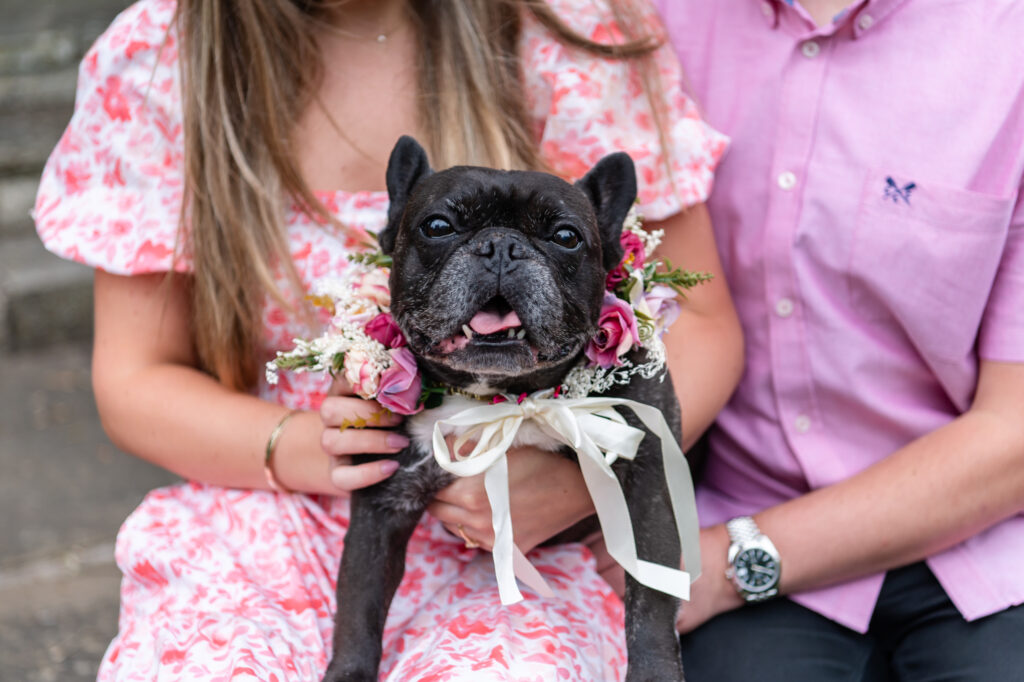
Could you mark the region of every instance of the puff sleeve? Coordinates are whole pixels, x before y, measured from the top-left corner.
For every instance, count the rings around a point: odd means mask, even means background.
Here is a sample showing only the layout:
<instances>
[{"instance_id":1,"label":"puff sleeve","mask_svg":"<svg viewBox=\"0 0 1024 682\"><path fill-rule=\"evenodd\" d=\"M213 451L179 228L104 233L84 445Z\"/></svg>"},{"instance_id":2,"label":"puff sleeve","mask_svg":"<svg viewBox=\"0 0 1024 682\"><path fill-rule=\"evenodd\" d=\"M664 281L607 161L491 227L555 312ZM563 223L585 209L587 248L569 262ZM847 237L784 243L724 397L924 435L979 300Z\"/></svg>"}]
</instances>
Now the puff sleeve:
<instances>
[{"instance_id":1,"label":"puff sleeve","mask_svg":"<svg viewBox=\"0 0 1024 682\"><path fill-rule=\"evenodd\" d=\"M116 274L126 275L175 270L186 271L191 267L186 256L175 257L183 188L183 144L176 43L168 29L174 13L174 1L144 0L123 12L89 50L80 67L74 113L68 127L44 167L34 212L37 230L45 246L55 254Z\"/></svg>"},{"instance_id":2,"label":"puff sleeve","mask_svg":"<svg viewBox=\"0 0 1024 682\"><path fill-rule=\"evenodd\" d=\"M702 120L694 102L684 93L681 67L667 42L652 55L659 80L663 130L668 148L663 147L649 98L644 94L642 76L631 60L605 59L561 43L531 16L526 17L523 36L524 82L530 111L538 131L542 156L557 174L574 181L583 175L603 156L614 151L627 151L637 166L640 210L650 219L663 219L691 205L705 201L710 191L715 167L725 151L729 140ZM613 21L596 9L601 4L578 0L559 0L549 4L570 27L593 40L608 43L616 31Z\"/></svg>"}]
</instances>

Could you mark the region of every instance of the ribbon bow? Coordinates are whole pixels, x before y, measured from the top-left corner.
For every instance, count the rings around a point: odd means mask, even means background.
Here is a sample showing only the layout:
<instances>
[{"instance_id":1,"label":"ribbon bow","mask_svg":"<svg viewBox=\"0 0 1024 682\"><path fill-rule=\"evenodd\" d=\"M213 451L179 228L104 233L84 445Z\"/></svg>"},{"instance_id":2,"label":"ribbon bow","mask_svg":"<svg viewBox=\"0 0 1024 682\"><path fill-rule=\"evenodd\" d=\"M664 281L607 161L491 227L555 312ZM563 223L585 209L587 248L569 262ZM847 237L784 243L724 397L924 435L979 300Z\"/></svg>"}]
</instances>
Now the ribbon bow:
<instances>
[{"instance_id":1,"label":"ribbon bow","mask_svg":"<svg viewBox=\"0 0 1024 682\"><path fill-rule=\"evenodd\" d=\"M470 408L434 424L433 447L435 459L442 468L460 477L484 473L485 488L492 510L492 524L495 535L493 557L502 604L511 604L524 599L515 581L517 576L542 596L553 596L550 588L513 542L509 501L507 451L524 421L532 421L547 435L575 449L586 485L592 498L610 555L641 584L683 599L689 599L690 585L700 574L700 544L693 485L687 462L659 409L630 400L608 397L591 397L579 399L551 398L551 391L541 391L521 400ZM633 460L645 432L630 426L614 408L618 405L630 408L644 425L661 440L662 458L683 557L690 572L638 559L632 525L625 497L611 465L619 457ZM448 448L442 431L445 426L465 431L456 439L454 458ZM471 439L477 442L470 454L458 455L462 445Z\"/></svg>"}]
</instances>

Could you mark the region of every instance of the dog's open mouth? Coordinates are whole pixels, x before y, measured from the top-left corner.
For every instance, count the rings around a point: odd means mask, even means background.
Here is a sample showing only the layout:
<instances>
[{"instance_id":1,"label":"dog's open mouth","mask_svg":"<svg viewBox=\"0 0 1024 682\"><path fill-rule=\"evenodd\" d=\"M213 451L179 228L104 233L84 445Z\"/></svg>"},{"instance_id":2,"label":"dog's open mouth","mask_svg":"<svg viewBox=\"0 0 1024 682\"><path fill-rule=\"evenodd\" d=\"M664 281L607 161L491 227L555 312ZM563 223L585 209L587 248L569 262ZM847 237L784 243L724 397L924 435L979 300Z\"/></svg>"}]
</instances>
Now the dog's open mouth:
<instances>
[{"instance_id":1,"label":"dog's open mouth","mask_svg":"<svg viewBox=\"0 0 1024 682\"><path fill-rule=\"evenodd\" d=\"M522 346L529 346L526 331L517 314L503 297L497 296L487 302L468 322L462 325L461 332L440 342L438 347L441 352L447 354L470 347L505 349Z\"/></svg>"}]
</instances>

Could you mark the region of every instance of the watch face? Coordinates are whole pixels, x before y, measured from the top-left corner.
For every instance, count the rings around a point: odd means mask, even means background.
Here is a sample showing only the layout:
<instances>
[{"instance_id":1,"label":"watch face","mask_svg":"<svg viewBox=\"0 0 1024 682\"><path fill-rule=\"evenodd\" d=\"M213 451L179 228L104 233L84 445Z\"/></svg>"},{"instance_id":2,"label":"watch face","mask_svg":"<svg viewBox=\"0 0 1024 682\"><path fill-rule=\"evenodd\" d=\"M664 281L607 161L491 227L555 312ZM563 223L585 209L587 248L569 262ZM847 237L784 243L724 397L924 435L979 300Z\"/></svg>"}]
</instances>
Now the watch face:
<instances>
[{"instance_id":1,"label":"watch face","mask_svg":"<svg viewBox=\"0 0 1024 682\"><path fill-rule=\"evenodd\" d=\"M752 548L743 551L737 556L734 562L735 576L744 589L754 592L770 589L778 579L778 564L767 551L759 548Z\"/></svg>"}]
</instances>

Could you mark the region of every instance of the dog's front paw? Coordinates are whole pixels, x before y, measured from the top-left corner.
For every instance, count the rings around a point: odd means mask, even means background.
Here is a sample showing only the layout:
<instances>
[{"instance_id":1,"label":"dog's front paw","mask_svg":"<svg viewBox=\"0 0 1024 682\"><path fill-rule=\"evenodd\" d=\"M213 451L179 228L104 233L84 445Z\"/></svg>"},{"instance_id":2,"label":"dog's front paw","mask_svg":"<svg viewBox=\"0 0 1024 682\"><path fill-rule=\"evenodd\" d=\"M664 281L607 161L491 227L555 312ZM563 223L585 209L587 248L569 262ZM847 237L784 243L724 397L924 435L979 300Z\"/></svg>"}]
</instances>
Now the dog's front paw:
<instances>
[{"instance_id":1,"label":"dog's front paw","mask_svg":"<svg viewBox=\"0 0 1024 682\"><path fill-rule=\"evenodd\" d=\"M680 660L645 661L642 665L628 665L625 682L684 682L683 668Z\"/></svg>"},{"instance_id":2,"label":"dog's front paw","mask_svg":"<svg viewBox=\"0 0 1024 682\"><path fill-rule=\"evenodd\" d=\"M321 682L376 682L378 677L376 670L368 670L364 668L358 668L350 665L346 666L344 662L336 661L332 661L324 675Z\"/></svg>"}]
</instances>

